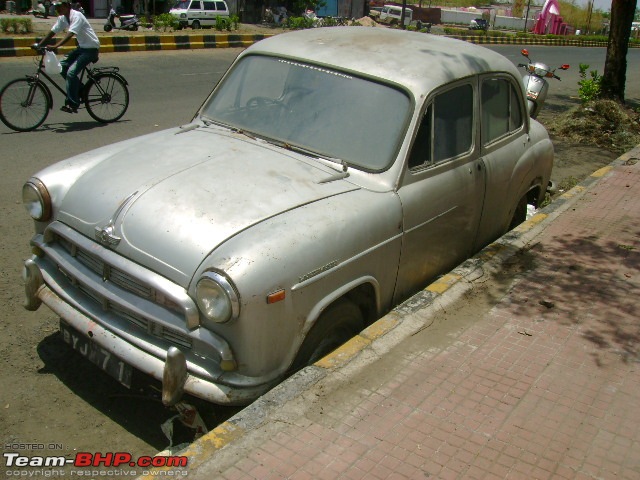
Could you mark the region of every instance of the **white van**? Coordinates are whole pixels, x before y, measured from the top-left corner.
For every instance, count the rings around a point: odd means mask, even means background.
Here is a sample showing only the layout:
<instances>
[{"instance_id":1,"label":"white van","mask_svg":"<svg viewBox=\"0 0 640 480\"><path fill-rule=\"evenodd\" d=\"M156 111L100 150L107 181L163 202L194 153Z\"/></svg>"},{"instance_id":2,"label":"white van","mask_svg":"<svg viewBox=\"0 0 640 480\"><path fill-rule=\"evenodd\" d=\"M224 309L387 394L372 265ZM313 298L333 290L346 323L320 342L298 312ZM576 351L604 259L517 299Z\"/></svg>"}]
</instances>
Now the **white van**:
<instances>
[{"instance_id":1,"label":"white van","mask_svg":"<svg viewBox=\"0 0 640 480\"><path fill-rule=\"evenodd\" d=\"M176 17L181 27L185 27L189 26L195 29L203 27L216 26L216 18L219 16L229 18L229 12L228 6L225 0L179 0L169 13Z\"/></svg>"},{"instance_id":2,"label":"white van","mask_svg":"<svg viewBox=\"0 0 640 480\"><path fill-rule=\"evenodd\" d=\"M393 5L384 5L380 13L378 22L390 25L395 25L400 24L402 13L402 7ZM405 8L405 14L404 25L407 26L411 23L412 19L412 10L409 8Z\"/></svg>"}]
</instances>

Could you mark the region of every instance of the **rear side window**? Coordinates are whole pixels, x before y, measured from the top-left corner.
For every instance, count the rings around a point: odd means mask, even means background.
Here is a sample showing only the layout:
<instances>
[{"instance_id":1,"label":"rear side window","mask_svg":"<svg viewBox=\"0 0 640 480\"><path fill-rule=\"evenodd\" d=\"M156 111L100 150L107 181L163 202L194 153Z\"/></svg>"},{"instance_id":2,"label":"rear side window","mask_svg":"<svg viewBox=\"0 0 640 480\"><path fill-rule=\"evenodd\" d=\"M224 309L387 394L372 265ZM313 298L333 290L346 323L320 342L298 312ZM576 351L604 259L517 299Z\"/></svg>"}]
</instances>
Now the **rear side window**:
<instances>
[{"instance_id":1,"label":"rear side window","mask_svg":"<svg viewBox=\"0 0 640 480\"><path fill-rule=\"evenodd\" d=\"M202 9L201 2L199 1L194 1L196 0L192 1L190 6L189 9L192 10L200 10Z\"/></svg>"},{"instance_id":2,"label":"rear side window","mask_svg":"<svg viewBox=\"0 0 640 480\"><path fill-rule=\"evenodd\" d=\"M420 126L409 159L409 168L413 168L435 164L471 151L473 143L473 110L474 100L473 87L469 84L464 84L437 95L427 109Z\"/></svg>"},{"instance_id":3,"label":"rear side window","mask_svg":"<svg viewBox=\"0 0 640 480\"><path fill-rule=\"evenodd\" d=\"M482 143L487 144L499 139L520 128L523 122L523 117L519 97L512 82L505 78L491 78L483 80L481 89L482 111Z\"/></svg>"},{"instance_id":4,"label":"rear side window","mask_svg":"<svg viewBox=\"0 0 640 480\"><path fill-rule=\"evenodd\" d=\"M216 10L221 11L226 11L226 7L224 2L215 2L216 8Z\"/></svg>"},{"instance_id":5,"label":"rear side window","mask_svg":"<svg viewBox=\"0 0 640 480\"><path fill-rule=\"evenodd\" d=\"M205 1L203 2L204 6L204 9L208 11L212 11L216 9L216 6L214 2L210 1Z\"/></svg>"}]
</instances>

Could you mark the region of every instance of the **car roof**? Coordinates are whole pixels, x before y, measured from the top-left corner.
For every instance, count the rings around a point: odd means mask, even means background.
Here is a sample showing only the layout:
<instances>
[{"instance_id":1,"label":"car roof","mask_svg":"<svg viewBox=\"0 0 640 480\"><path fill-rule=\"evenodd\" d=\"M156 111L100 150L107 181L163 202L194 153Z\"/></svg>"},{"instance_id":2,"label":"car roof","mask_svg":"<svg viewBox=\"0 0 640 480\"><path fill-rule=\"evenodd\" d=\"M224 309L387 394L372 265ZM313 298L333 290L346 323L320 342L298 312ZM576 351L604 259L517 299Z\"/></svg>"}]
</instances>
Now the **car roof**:
<instances>
[{"instance_id":1,"label":"car roof","mask_svg":"<svg viewBox=\"0 0 640 480\"><path fill-rule=\"evenodd\" d=\"M518 79L520 74L512 62L502 55L489 49L460 40L429 34L389 28L356 26L352 27L330 27L309 29L280 34L260 41L243 52L241 56L258 53L282 56L384 79L406 87L418 98L429 93L432 89L460 78L491 71L508 72Z\"/></svg>"}]
</instances>

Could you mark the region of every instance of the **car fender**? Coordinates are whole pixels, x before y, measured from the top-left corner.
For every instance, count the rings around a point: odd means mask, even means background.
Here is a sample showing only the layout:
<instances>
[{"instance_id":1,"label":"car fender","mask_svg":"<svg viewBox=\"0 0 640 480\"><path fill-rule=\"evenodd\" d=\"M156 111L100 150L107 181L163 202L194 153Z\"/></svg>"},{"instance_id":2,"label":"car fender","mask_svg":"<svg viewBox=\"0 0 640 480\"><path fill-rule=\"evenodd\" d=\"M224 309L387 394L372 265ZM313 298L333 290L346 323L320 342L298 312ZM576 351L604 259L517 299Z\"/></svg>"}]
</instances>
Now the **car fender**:
<instances>
[{"instance_id":1,"label":"car fender","mask_svg":"<svg viewBox=\"0 0 640 480\"><path fill-rule=\"evenodd\" d=\"M188 290L195 298L195 287L200 276L208 270L215 270L225 275L234 284L240 299L240 314L237 320L209 327L229 342L246 376L263 375L273 371L285 373L306 334L328 305L364 284L370 284L374 297L372 310L377 315L390 307L395 284L402 237L402 213L399 200L393 192L376 193L361 189L327 198L283 213L244 230L228 240L208 256L196 273ZM269 304L270 293L284 292L282 300Z\"/></svg>"}]
</instances>

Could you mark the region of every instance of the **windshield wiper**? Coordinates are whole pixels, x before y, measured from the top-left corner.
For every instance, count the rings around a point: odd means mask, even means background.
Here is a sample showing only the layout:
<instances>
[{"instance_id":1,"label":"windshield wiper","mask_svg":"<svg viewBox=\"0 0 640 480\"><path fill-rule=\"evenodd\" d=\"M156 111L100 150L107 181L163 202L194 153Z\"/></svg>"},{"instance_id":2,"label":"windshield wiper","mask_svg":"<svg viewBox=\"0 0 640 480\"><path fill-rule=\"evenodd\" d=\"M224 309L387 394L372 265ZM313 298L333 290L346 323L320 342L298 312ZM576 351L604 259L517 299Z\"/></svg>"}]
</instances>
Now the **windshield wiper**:
<instances>
[{"instance_id":1,"label":"windshield wiper","mask_svg":"<svg viewBox=\"0 0 640 480\"><path fill-rule=\"evenodd\" d=\"M318 182L320 184L328 183L337 180L343 179L348 177L349 175L348 168L348 164L345 160L341 161L343 167L342 172L339 172L328 177Z\"/></svg>"},{"instance_id":2,"label":"windshield wiper","mask_svg":"<svg viewBox=\"0 0 640 480\"><path fill-rule=\"evenodd\" d=\"M200 127L200 125L196 123L193 123L189 124L183 125L179 127L180 129L179 131L174 134L180 134L185 133L196 129Z\"/></svg>"},{"instance_id":3,"label":"windshield wiper","mask_svg":"<svg viewBox=\"0 0 640 480\"><path fill-rule=\"evenodd\" d=\"M234 133L246 136L252 140L256 140L256 136L250 132L215 120L209 118L201 117L202 121L204 122L206 126L215 125L221 127Z\"/></svg>"},{"instance_id":4,"label":"windshield wiper","mask_svg":"<svg viewBox=\"0 0 640 480\"><path fill-rule=\"evenodd\" d=\"M234 133L240 134L245 136L253 140L256 140L257 138L255 135L248 131L234 127L230 127L230 130Z\"/></svg>"}]
</instances>

